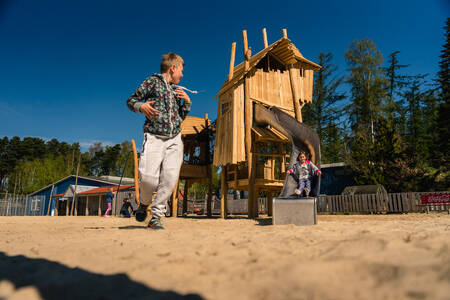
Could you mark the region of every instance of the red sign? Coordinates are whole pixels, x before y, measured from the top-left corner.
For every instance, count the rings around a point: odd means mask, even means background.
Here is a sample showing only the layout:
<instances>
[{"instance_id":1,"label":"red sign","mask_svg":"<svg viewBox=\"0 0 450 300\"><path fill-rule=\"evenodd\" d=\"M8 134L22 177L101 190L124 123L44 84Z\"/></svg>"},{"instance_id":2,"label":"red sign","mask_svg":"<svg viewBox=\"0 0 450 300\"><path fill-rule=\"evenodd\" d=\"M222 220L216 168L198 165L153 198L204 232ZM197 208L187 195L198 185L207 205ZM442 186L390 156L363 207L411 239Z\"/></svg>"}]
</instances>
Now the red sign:
<instances>
[{"instance_id":1,"label":"red sign","mask_svg":"<svg viewBox=\"0 0 450 300\"><path fill-rule=\"evenodd\" d=\"M450 193L438 193L434 194L427 194L421 195L421 204L426 204L445 203L450 203Z\"/></svg>"}]
</instances>

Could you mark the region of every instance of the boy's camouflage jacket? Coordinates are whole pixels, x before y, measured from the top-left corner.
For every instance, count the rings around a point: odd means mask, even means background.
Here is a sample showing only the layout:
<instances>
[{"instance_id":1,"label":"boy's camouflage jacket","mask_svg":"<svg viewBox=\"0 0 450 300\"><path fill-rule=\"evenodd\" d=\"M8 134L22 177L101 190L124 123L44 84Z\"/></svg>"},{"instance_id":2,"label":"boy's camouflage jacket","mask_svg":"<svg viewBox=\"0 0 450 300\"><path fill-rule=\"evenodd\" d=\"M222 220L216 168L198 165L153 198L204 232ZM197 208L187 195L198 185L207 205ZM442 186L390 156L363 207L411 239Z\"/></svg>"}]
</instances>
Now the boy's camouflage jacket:
<instances>
[{"instance_id":1,"label":"boy's camouflage jacket","mask_svg":"<svg viewBox=\"0 0 450 300\"><path fill-rule=\"evenodd\" d=\"M146 118L143 128L145 133L149 133L162 136L172 137L178 134L181 130L181 123L189 112L191 107L191 103L186 102L177 97L175 93L176 86L172 84L167 84L161 74L156 74L156 73L144 80L144 81L138 88L127 100L127 105L129 109L135 112L139 112L140 106L147 101L156 101L152 106L159 111L158 117L151 119Z\"/></svg>"}]
</instances>

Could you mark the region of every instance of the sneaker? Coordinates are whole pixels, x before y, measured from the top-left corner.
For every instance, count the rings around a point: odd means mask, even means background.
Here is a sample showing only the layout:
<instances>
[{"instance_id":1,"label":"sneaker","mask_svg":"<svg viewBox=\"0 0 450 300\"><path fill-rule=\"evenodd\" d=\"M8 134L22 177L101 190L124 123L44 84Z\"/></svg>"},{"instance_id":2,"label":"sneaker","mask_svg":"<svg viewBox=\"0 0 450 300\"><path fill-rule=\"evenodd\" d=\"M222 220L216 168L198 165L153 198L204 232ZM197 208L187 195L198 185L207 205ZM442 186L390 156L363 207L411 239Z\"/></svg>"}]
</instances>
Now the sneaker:
<instances>
[{"instance_id":1,"label":"sneaker","mask_svg":"<svg viewBox=\"0 0 450 300\"><path fill-rule=\"evenodd\" d=\"M146 205L140 204L138 208L138 209L135 210L135 217L136 221L141 222L145 221L145 220L147 217L147 211L148 205Z\"/></svg>"},{"instance_id":2,"label":"sneaker","mask_svg":"<svg viewBox=\"0 0 450 300\"><path fill-rule=\"evenodd\" d=\"M299 189L295 189L295 194L297 195L301 195L301 191Z\"/></svg>"},{"instance_id":3,"label":"sneaker","mask_svg":"<svg viewBox=\"0 0 450 300\"><path fill-rule=\"evenodd\" d=\"M152 218L149 223L147 227L151 229L157 230L161 230L164 229L162 222L160 219L161 218Z\"/></svg>"}]
</instances>

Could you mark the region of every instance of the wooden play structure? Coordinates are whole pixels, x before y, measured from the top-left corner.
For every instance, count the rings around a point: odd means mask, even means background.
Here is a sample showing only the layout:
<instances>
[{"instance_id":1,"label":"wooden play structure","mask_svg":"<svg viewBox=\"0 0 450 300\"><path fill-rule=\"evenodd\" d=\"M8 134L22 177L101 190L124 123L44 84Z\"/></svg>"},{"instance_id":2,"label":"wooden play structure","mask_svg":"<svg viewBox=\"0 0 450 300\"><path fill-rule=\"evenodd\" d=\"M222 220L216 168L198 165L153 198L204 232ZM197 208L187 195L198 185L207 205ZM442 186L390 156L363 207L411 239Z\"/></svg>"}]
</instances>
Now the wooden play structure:
<instances>
[{"instance_id":1,"label":"wooden play structure","mask_svg":"<svg viewBox=\"0 0 450 300\"><path fill-rule=\"evenodd\" d=\"M259 192L266 192L268 197L270 215L273 192L278 192L282 189L288 164L291 140L278 130L270 126L257 124L254 120L254 109L255 105L266 107L276 107L295 118L298 122L302 122L301 110L304 105L312 102L313 82L313 74L320 66L304 58L298 49L287 37L287 30L283 29L283 38L268 46L266 30L263 29L264 49L253 56L247 42L247 32L243 30L243 53L244 61L234 67L236 43L232 44L230 64L228 77L215 98L219 97L218 106L216 136L215 140L213 164L222 167L221 198L221 217L227 217L226 194L228 189L241 191L248 190L248 214L250 218L257 217L258 211L257 197Z\"/></svg>"}]
</instances>

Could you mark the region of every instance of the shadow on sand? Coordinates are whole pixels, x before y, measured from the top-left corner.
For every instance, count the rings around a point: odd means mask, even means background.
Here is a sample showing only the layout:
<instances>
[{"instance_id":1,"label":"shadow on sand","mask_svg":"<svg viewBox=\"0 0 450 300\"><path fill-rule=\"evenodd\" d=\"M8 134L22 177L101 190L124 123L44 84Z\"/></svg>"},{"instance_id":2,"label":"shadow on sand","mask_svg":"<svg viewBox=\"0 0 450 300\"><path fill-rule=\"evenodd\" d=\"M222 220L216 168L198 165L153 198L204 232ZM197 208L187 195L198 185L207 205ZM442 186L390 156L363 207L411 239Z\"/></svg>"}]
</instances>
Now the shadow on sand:
<instances>
[{"instance_id":1,"label":"shadow on sand","mask_svg":"<svg viewBox=\"0 0 450 300\"><path fill-rule=\"evenodd\" d=\"M0 252L0 281L7 280L13 283L17 289L28 286L32 286L38 289L42 298L47 300L58 299L103 299L101 300L113 299L204 299L200 296L195 294L182 295L172 291L160 291L152 289L141 283L132 280L125 274L106 275L93 273L79 268L70 268L62 264L44 259L39 259L29 258L21 255L15 256L7 256L4 252Z\"/></svg>"}]
</instances>

